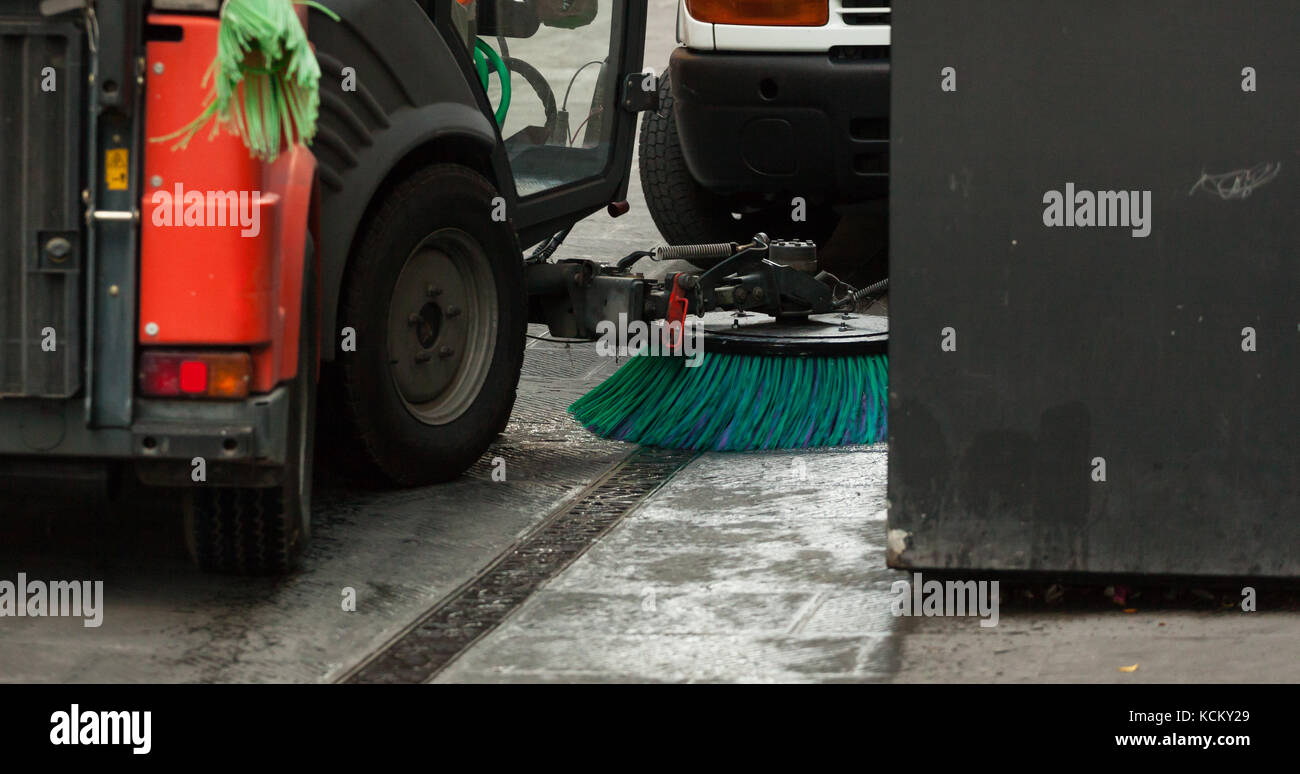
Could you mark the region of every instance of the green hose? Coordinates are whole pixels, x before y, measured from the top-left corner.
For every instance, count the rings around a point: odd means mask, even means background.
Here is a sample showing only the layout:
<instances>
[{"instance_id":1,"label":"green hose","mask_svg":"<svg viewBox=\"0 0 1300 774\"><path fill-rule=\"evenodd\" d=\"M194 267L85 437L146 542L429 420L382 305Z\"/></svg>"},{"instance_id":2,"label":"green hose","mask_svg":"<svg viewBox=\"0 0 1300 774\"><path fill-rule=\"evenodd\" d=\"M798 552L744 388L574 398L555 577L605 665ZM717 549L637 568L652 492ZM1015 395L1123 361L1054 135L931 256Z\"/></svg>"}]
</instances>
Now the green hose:
<instances>
[{"instance_id":1,"label":"green hose","mask_svg":"<svg viewBox=\"0 0 1300 774\"><path fill-rule=\"evenodd\" d=\"M497 74L501 83L501 100L495 112L495 119L499 125L503 125L510 105L511 93L510 72L504 61L492 47L481 38L476 40L473 54L474 62L480 81L484 89L488 88L489 74L489 62Z\"/></svg>"}]
</instances>

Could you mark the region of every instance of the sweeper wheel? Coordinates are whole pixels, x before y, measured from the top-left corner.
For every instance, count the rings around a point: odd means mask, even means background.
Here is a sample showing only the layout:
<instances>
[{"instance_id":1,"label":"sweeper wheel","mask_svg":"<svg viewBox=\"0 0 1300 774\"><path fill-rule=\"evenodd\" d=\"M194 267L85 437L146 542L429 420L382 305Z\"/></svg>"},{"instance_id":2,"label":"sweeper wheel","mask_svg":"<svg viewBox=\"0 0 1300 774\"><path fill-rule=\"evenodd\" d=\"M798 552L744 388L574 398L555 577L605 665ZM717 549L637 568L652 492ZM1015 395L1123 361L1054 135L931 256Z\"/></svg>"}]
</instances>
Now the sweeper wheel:
<instances>
[{"instance_id":1,"label":"sweeper wheel","mask_svg":"<svg viewBox=\"0 0 1300 774\"><path fill-rule=\"evenodd\" d=\"M286 460L278 475L281 483L268 487L226 487L201 484L187 489L184 505L184 531L187 548L195 564L206 571L248 575L284 575L298 568L311 534L311 504L315 430L317 422L317 366L319 355L319 301L314 242L309 234L305 243L297 373L289 386L289 401Z\"/></svg>"},{"instance_id":2,"label":"sweeper wheel","mask_svg":"<svg viewBox=\"0 0 1300 774\"><path fill-rule=\"evenodd\" d=\"M455 478L478 459L505 426L514 401L523 358L526 310L521 254L510 222L492 219L497 188L479 173L459 165L438 163L422 169L394 188L372 219L356 256L349 264L339 316L340 325L355 326L357 349L337 360L344 444L360 446L359 453L347 452L346 457L383 480L403 486L425 485Z\"/></svg>"}]
</instances>

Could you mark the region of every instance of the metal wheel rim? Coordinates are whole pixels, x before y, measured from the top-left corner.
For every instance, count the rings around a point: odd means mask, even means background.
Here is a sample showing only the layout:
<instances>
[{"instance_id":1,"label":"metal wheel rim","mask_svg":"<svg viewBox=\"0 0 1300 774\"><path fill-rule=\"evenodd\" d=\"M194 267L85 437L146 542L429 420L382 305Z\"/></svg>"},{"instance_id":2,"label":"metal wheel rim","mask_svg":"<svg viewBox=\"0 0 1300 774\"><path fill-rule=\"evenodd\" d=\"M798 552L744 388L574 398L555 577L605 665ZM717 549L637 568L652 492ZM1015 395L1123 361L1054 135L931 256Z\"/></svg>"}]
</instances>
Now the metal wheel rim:
<instances>
[{"instance_id":1,"label":"metal wheel rim","mask_svg":"<svg viewBox=\"0 0 1300 774\"><path fill-rule=\"evenodd\" d=\"M484 249L475 238L460 229L448 228L431 233L409 254L395 282L389 306L387 353L393 384L409 413L424 424L439 425L450 423L465 413L477 398L490 370L496 344L498 302L494 278Z\"/></svg>"}]
</instances>

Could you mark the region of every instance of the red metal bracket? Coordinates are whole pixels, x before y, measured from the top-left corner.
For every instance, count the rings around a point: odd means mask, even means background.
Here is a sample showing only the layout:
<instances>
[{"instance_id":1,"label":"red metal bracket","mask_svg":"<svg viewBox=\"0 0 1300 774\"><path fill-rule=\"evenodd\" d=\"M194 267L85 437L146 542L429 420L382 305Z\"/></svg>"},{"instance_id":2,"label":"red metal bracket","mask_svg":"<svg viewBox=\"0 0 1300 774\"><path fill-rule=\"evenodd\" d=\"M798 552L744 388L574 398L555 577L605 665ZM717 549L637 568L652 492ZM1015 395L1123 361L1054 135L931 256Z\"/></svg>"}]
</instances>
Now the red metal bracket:
<instances>
[{"instance_id":1,"label":"red metal bracket","mask_svg":"<svg viewBox=\"0 0 1300 774\"><path fill-rule=\"evenodd\" d=\"M683 273L673 274L672 283L672 289L668 301L665 322L667 344L670 350L675 350L681 346L685 330L685 324L689 306L689 301L680 282ZM675 327L672 323L678 323Z\"/></svg>"}]
</instances>

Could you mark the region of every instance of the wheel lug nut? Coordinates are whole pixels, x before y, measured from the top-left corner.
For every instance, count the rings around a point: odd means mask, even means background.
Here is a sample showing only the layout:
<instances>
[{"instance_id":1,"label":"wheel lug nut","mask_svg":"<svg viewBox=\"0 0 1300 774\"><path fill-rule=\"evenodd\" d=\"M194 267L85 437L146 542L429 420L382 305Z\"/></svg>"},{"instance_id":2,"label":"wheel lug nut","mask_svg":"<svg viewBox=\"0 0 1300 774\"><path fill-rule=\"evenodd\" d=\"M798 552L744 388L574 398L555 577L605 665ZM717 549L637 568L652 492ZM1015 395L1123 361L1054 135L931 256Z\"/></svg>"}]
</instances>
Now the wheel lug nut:
<instances>
[{"instance_id":1,"label":"wheel lug nut","mask_svg":"<svg viewBox=\"0 0 1300 774\"><path fill-rule=\"evenodd\" d=\"M448 317L455 317L459 315L461 311L458 306L449 306L445 311L445 315Z\"/></svg>"},{"instance_id":2,"label":"wheel lug nut","mask_svg":"<svg viewBox=\"0 0 1300 774\"><path fill-rule=\"evenodd\" d=\"M434 298L438 296L442 293L441 289L430 284L426 286L426 295L430 298Z\"/></svg>"},{"instance_id":3,"label":"wheel lug nut","mask_svg":"<svg viewBox=\"0 0 1300 774\"><path fill-rule=\"evenodd\" d=\"M454 354L454 350L449 346L444 346L439 349L438 353L440 358L446 358L451 356Z\"/></svg>"},{"instance_id":4,"label":"wheel lug nut","mask_svg":"<svg viewBox=\"0 0 1300 774\"><path fill-rule=\"evenodd\" d=\"M421 316L417 313L413 312L408 316L407 320L409 324L414 325L419 324L422 320Z\"/></svg>"},{"instance_id":5,"label":"wheel lug nut","mask_svg":"<svg viewBox=\"0 0 1300 774\"><path fill-rule=\"evenodd\" d=\"M432 355L427 351L423 351L418 353L414 356L415 363L422 363L427 362L431 359Z\"/></svg>"}]
</instances>

